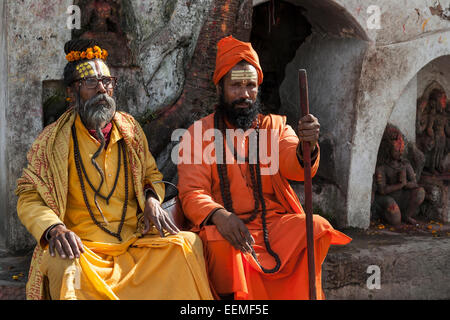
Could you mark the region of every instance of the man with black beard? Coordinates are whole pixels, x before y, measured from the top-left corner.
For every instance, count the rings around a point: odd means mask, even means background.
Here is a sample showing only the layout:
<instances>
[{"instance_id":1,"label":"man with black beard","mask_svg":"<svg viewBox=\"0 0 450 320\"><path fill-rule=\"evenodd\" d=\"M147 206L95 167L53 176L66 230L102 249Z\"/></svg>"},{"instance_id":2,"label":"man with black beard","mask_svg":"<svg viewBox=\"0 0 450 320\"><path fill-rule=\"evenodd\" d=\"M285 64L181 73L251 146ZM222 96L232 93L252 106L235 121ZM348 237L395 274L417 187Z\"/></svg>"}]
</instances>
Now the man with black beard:
<instances>
[{"instance_id":1,"label":"man with black beard","mask_svg":"<svg viewBox=\"0 0 450 320\"><path fill-rule=\"evenodd\" d=\"M308 142L312 145L312 176L317 172L320 155L318 142L320 125L317 118L312 115L303 116L298 122L297 133L286 123L286 117L272 114L264 115L259 113L258 90L263 78L258 56L249 43L239 41L230 36L220 40L218 44L215 73L213 78L220 100L215 112L201 119L192 125L183 137L180 153L183 159L195 159L192 164L182 160L178 165L178 187L184 213L193 225L192 231L198 232L203 242L211 287L216 299L309 299L307 263L305 215L299 201L288 180L304 181L301 143ZM320 280L321 268L330 244L347 244L351 239L335 229L322 217L314 215L314 239L317 291L318 300L324 298ZM211 146L210 132L214 132L214 155L211 151Z\"/></svg>"},{"instance_id":2,"label":"man with black beard","mask_svg":"<svg viewBox=\"0 0 450 320\"><path fill-rule=\"evenodd\" d=\"M73 40L65 44L67 62L64 72L64 80L70 105L68 110L54 123L46 127L33 144L28 155L28 164L18 182L16 193L19 197L17 209L21 221L38 242L32 259L27 287L27 299L211 299L200 239L195 233L179 231L167 213L159 206L164 198L164 187L162 177L150 152L144 132L132 115L117 110L114 95L116 81L105 62L108 53L94 41L88 40Z\"/></svg>"},{"instance_id":3,"label":"man with black beard","mask_svg":"<svg viewBox=\"0 0 450 320\"><path fill-rule=\"evenodd\" d=\"M219 83L217 87L217 92L219 96L219 103L217 108L234 127L241 129L245 131L251 128L256 117L261 111L260 105L259 94L256 97L255 101L251 99L246 97L236 98L235 100L229 101L229 100L235 98L225 98L224 82L223 78ZM239 67L251 69L253 67L244 61L241 61L235 66Z\"/></svg>"}]
</instances>

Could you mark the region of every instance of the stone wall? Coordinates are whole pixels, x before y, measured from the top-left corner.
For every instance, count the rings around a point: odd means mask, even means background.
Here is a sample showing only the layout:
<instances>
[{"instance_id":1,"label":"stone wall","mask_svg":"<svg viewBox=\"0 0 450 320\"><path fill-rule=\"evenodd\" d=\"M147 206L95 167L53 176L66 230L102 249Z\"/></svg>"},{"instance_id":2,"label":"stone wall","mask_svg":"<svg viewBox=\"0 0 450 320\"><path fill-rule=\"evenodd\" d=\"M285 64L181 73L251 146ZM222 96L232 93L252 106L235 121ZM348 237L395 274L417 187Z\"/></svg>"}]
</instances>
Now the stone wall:
<instances>
[{"instance_id":1,"label":"stone wall","mask_svg":"<svg viewBox=\"0 0 450 320\"><path fill-rule=\"evenodd\" d=\"M439 79L445 88L450 88L448 62L443 56L450 55L450 26L443 9L450 7L450 0L443 0L438 4L423 0L410 0L407 4L385 0L372 1L381 11L380 29L368 28L368 4L360 0L286 0L291 4L301 7L304 16L312 27L312 35L300 45L294 58L285 69L285 79L280 88L282 104L280 113L288 115L289 124L294 124L298 118L297 69L306 67L310 84L311 111L319 116L322 126L322 160L317 179L321 179L318 201L322 203L325 211L330 211L340 226L367 228L369 224L372 181L378 149L385 126L389 121L400 126L411 139L414 135L413 99L420 94L431 79ZM202 116L212 111L216 99L214 86L211 80L215 59L215 45L221 37L231 34L248 42L251 31L252 6L268 1L224 0L169 1L133 0L121 2L124 26L131 55L129 66L113 66L113 72L120 77L117 93L120 109L130 112L140 120L149 139L150 148L156 157L158 165L168 180L176 181L176 167L168 160L173 143L170 138L173 129L186 127ZM45 0L38 2L27 0L20 2L7 0L2 2L0 53L8 58L0 67L0 142L7 147L0 155L0 206L0 223L6 230L0 232L0 244L3 237L7 247L14 251L31 248L34 242L17 219L14 189L25 163L25 154L43 126L43 92L62 79L62 72L65 62L62 47L73 35L66 25L67 8L73 1Z\"/></svg>"},{"instance_id":2,"label":"stone wall","mask_svg":"<svg viewBox=\"0 0 450 320\"><path fill-rule=\"evenodd\" d=\"M325 189L331 191L335 196L325 191L324 196L328 196L337 202L327 205L321 201L321 208L336 217L340 226L346 226L345 209L347 180L342 178L342 174L349 171L349 166L352 150L352 141L356 119L355 102L362 63L367 47L366 42L361 40L323 36L316 33L305 41L298 50L295 57L286 68L286 77L280 88L280 93L282 105L280 112L288 116L288 123L295 127L300 115L298 80L298 69L306 69L308 74L310 112L320 119L321 127L321 163L317 176L322 179L321 184L331 185Z\"/></svg>"},{"instance_id":3,"label":"stone wall","mask_svg":"<svg viewBox=\"0 0 450 320\"><path fill-rule=\"evenodd\" d=\"M369 28L368 21L371 15L367 11L369 4L356 0L351 1L292 2L305 8L304 14L313 26L313 35L299 49L300 62L307 68L311 79L310 88L311 109L318 113L324 125L322 132L324 145L331 147L331 154L338 157L332 162L335 167L330 169L339 179L340 189L334 187L325 189L329 197L338 201L332 207L344 209L335 209L339 219L344 225L362 228L369 227L372 183L378 149L384 129L391 116L394 122L399 123L399 112L405 112L412 101L412 97L402 96L403 93L415 91L412 80L422 68L435 59L449 54L449 23L444 10L450 7L450 1L440 1L440 4L417 0L409 2L407 6L400 2L378 0L370 3L380 10L380 28ZM332 63L345 66L340 59L347 54L341 51L351 51L352 46L340 47L330 41L322 41L319 36L325 34L329 38L333 36L343 43L345 38L359 39L366 42L367 46L360 59L355 59L354 64L349 60L347 74L337 75ZM331 104L344 107L346 112L327 113L319 111L329 95ZM352 78L351 67L359 71L359 77L352 83L354 95L346 96L342 93L349 89L347 80ZM414 131L414 120L410 112L403 125L410 137ZM292 114L298 108L297 97L293 103L286 103L283 107ZM296 81L295 76L291 76L292 85L283 91L287 97L292 96ZM308 52L311 48L318 47L322 44L324 49ZM293 64L293 73L302 66ZM330 67L335 72L327 72L325 67ZM342 96L342 101L335 99L337 94ZM328 196L323 193L316 198L323 198ZM332 52L328 58L325 48ZM336 198L337 189L342 196ZM336 141L329 138L336 134ZM318 79L314 79L314 73L318 73ZM351 114L351 122L345 119Z\"/></svg>"},{"instance_id":4,"label":"stone wall","mask_svg":"<svg viewBox=\"0 0 450 320\"><path fill-rule=\"evenodd\" d=\"M443 88L447 94L447 96L450 96L450 55L445 55L447 56L442 56L432 61L420 70L417 75L417 98L421 98L427 88L432 82L436 82L440 84Z\"/></svg>"},{"instance_id":5,"label":"stone wall","mask_svg":"<svg viewBox=\"0 0 450 320\"><path fill-rule=\"evenodd\" d=\"M60 79L64 63L64 57L61 53L61 45L70 38L70 31L66 25L66 10L71 1L45 0L39 2L28 0L19 2L7 0L2 2L6 8L7 24L5 29L6 35L8 75L7 83L7 101L2 105L6 107L5 120L1 125L6 132L6 143L2 144L5 148L7 181L6 190L7 194L6 207L2 213L7 228L5 237L7 248L12 251L25 250L31 248L35 242L28 233L17 218L16 209L17 199L14 194L17 178L21 175L22 169L26 164L26 153L37 136L42 130L43 126L42 97L42 81L53 79Z\"/></svg>"},{"instance_id":6,"label":"stone wall","mask_svg":"<svg viewBox=\"0 0 450 320\"><path fill-rule=\"evenodd\" d=\"M398 128L405 136L408 142L416 142L416 131L415 129L416 123L417 89L417 76L414 76L405 88L402 94L395 104L395 106L393 109L388 122L392 124Z\"/></svg>"},{"instance_id":7,"label":"stone wall","mask_svg":"<svg viewBox=\"0 0 450 320\"><path fill-rule=\"evenodd\" d=\"M176 178L176 167L166 158L171 149L170 136L173 128L187 126L211 110L215 101L215 89L211 81L215 58L215 45L221 37L231 34L243 40L248 40L251 26L251 0L216 1L210 0L185 1L179 0L162 1L135 0L121 2L120 18L124 21L122 27L127 33L127 45L131 51L130 64L112 66L112 72L120 78L116 93L119 109L129 112L141 122L148 135L150 147L156 158L159 166L168 180ZM4 43L0 48L7 58L5 64L9 69L1 74L2 85L0 93L0 142L7 147L0 159L0 181L5 185L0 195L7 201L0 201L5 207L1 212L0 221L5 230L0 232L0 237L4 238L5 245L12 253L31 249L35 242L17 218L16 209L17 199L14 194L17 179L26 163L26 154L38 134L42 131L44 122L43 103L59 89L65 62L63 45L76 34L67 28L68 5L81 4L81 0L70 1L48 0L38 3L30 0L21 2L7 0L2 3L2 16L7 17L6 28L2 28ZM179 122L174 121L166 115L175 115Z\"/></svg>"},{"instance_id":8,"label":"stone wall","mask_svg":"<svg viewBox=\"0 0 450 320\"><path fill-rule=\"evenodd\" d=\"M7 52L6 45L6 26L7 22L6 17L6 2L2 1L0 5L0 58L1 56L0 65L0 145L6 146L6 132L5 128L6 120L6 115L7 87L6 89L8 71L7 70L7 60L2 57L5 57ZM3 146L3 150L0 154L0 229L0 248L5 245L6 223L6 215L5 215L7 208L6 206L8 197L7 188L8 182L6 155L5 149Z\"/></svg>"}]
</instances>

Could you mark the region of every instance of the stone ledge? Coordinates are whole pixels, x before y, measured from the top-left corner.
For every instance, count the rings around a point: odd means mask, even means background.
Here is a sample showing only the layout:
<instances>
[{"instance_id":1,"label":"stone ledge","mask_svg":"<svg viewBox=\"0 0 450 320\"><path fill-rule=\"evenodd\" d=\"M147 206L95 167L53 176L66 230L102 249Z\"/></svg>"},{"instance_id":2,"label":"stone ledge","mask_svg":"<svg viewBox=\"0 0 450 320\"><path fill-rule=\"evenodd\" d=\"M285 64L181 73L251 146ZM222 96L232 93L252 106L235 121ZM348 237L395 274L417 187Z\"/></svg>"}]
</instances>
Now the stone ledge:
<instances>
[{"instance_id":1,"label":"stone ledge","mask_svg":"<svg viewBox=\"0 0 450 320\"><path fill-rule=\"evenodd\" d=\"M450 237L415 236L395 234L368 235L361 231L343 231L354 240L346 246L332 246L323 265L323 289L328 300L351 299L366 300L370 299L379 300L385 300L400 299L404 300L415 299L423 300L434 299L450 299ZM368 274L367 270L370 265L377 265L380 269L380 289L367 289L367 282L373 271Z\"/></svg>"},{"instance_id":2,"label":"stone ledge","mask_svg":"<svg viewBox=\"0 0 450 320\"><path fill-rule=\"evenodd\" d=\"M16 283L10 282L0 282L0 300L24 300L26 299L25 288L25 284L17 285Z\"/></svg>"},{"instance_id":3,"label":"stone ledge","mask_svg":"<svg viewBox=\"0 0 450 320\"><path fill-rule=\"evenodd\" d=\"M26 298L25 293L25 289L28 271L31 258L31 255L17 256L8 256L4 251L0 255L0 300L23 300Z\"/></svg>"},{"instance_id":4,"label":"stone ledge","mask_svg":"<svg viewBox=\"0 0 450 320\"><path fill-rule=\"evenodd\" d=\"M343 232L353 238L352 242L345 246L331 246L323 266L323 289L328 300L370 300L417 299L421 300L430 299L450 299L450 237L443 237L437 238L427 235L416 236L387 233L368 235L363 231L356 231L352 230ZM28 269L31 256L10 257L3 255L0 259L0 300L20 300L25 299L25 288ZM371 274L367 273L367 268L371 265L376 265L380 267L381 278L380 282L381 288L369 290L367 286L367 281ZM17 280L12 279L17 276Z\"/></svg>"}]
</instances>

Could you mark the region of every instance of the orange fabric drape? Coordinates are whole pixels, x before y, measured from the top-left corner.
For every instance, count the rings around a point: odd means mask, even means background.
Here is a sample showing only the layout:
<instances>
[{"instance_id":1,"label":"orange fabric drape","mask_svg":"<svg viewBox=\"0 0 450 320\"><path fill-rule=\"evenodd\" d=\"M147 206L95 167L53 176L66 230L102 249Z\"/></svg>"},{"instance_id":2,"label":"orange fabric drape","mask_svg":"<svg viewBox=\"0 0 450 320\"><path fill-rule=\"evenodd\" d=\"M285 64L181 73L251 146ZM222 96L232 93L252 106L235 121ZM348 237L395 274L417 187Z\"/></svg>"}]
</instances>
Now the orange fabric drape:
<instances>
[{"instance_id":1,"label":"orange fabric drape","mask_svg":"<svg viewBox=\"0 0 450 320\"><path fill-rule=\"evenodd\" d=\"M258 74L258 86L263 82L263 74L258 55L249 42L243 42L236 39L231 36L229 36L220 40L217 45L216 66L212 81L217 85L221 78L227 74L236 64L242 60L246 61L253 65L256 69Z\"/></svg>"},{"instance_id":2,"label":"orange fabric drape","mask_svg":"<svg viewBox=\"0 0 450 320\"><path fill-rule=\"evenodd\" d=\"M296 156L296 151L299 140L292 128L286 124L286 117L273 115L259 116L260 132L265 129L278 136L278 170L272 175L262 175L262 188L267 210L266 217L271 248L279 255L282 263L279 271L272 274L264 274L251 255L245 255L236 250L224 239L213 225L201 225L212 211L217 208L224 208L220 188L220 183L215 163L208 156L208 152L202 152L210 149L211 140L202 139L203 134L214 127L213 114L204 118L189 128L188 133L183 137L181 157L186 150L193 154L192 163L181 162L178 166L180 196L185 214L194 224L193 230L198 232L204 245L210 283L216 295L234 293L236 299L309 299L308 283L305 215L298 199L287 179L300 181L304 179L303 170ZM238 164L227 165L228 175L233 202L234 213L243 218L247 218L254 208L252 184L248 164ZM314 214L314 229L317 289L317 298L324 298L321 286L321 266L331 244L348 244L352 239L335 229L322 217ZM263 235L260 213L255 220L246 224L255 240L254 248L261 264L267 269L275 267L275 260L267 253ZM320 156L320 152L312 167L312 175L317 172ZM261 164L262 169L272 164ZM215 158L215 154L211 152L211 157ZM270 136L267 141L270 145Z\"/></svg>"}]
</instances>

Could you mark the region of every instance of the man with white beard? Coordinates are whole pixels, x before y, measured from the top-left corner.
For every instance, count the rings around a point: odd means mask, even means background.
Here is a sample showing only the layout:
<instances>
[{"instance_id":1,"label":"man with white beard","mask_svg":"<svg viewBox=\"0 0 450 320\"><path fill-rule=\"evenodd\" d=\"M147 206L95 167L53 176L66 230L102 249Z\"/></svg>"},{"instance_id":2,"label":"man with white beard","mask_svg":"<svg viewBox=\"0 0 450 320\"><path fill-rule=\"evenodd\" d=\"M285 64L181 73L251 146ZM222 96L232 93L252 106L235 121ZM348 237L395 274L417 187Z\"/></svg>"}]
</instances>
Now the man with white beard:
<instances>
[{"instance_id":1,"label":"man with white beard","mask_svg":"<svg viewBox=\"0 0 450 320\"><path fill-rule=\"evenodd\" d=\"M32 260L27 287L27 299L212 299L205 270L201 241L195 233L180 231L160 205L164 198L164 186L161 182L162 177L150 152L146 138L140 126L131 115L117 111L114 96L116 81L105 62L108 53L92 40L80 39L69 41L65 46L67 64L64 71L64 76L70 108L54 123L46 127L33 144L28 155L28 164L18 182L16 193L19 197L17 209L21 221L38 242Z\"/></svg>"}]
</instances>

